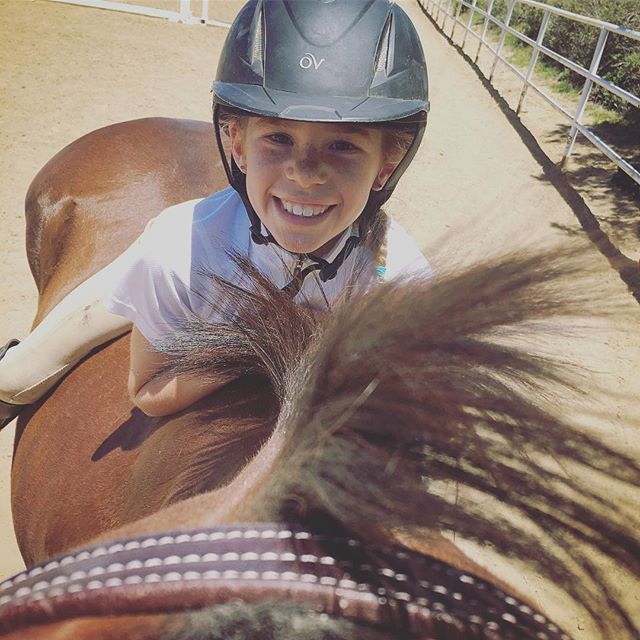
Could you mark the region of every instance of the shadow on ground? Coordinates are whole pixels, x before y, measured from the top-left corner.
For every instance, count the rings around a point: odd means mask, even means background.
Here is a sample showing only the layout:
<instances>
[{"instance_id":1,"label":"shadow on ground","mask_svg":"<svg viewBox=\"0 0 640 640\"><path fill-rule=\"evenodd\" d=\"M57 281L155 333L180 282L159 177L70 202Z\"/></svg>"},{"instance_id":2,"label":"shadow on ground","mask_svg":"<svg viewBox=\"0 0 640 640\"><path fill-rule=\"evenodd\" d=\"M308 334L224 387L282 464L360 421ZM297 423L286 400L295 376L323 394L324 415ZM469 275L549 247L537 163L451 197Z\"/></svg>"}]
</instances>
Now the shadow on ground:
<instances>
[{"instance_id":1,"label":"shadow on ground","mask_svg":"<svg viewBox=\"0 0 640 640\"><path fill-rule=\"evenodd\" d=\"M507 101L491 83L480 67L461 46L451 39L428 13L422 10L426 16L469 65L541 168L542 174L538 179L550 183L566 202L593 244L617 272L636 300L640 303L640 264L625 254L625 247L637 246L640 238L640 200L636 199L636 190L618 175L617 166L586 140L580 142L575 154L563 167L553 161ZM625 158L640 158L640 133L637 126L630 126L624 121L620 123L604 123L591 128L595 133L613 147L622 150ZM541 142L565 142L570 129L569 125L557 125ZM575 235L577 231L557 225L553 226L568 235ZM599 216L595 215L585 199L597 206ZM615 207L609 206L613 198ZM607 207L599 206L607 202Z\"/></svg>"},{"instance_id":2,"label":"shadow on ground","mask_svg":"<svg viewBox=\"0 0 640 640\"><path fill-rule=\"evenodd\" d=\"M637 245L640 238L640 186L636 183L624 172L585 139L579 136L576 152L569 160L564 168L564 173L571 184L598 209L598 220L613 242L623 247ZM640 129L625 123L604 123L591 128L593 132L615 149L635 167L640 169ZM548 132L543 142L556 143L565 141L570 131L570 125L559 125ZM616 206L611 206L612 197Z\"/></svg>"}]
</instances>

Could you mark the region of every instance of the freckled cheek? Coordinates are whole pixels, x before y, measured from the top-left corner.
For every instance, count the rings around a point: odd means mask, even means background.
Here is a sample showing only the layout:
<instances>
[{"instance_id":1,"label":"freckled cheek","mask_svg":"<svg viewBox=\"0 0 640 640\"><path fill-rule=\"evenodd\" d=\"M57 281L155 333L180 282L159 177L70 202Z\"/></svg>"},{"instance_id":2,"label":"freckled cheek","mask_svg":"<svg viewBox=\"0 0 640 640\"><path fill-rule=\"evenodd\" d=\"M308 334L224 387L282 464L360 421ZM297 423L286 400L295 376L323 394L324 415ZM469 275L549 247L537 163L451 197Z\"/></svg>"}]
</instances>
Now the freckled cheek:
<instances>
[{"instance_id":1,"label":"freckled cheek","mask_svg":"<svg viewBox=\"0 0 640 640\"><path fill-rule=\"evenodd\" d=\"M269 190L283 173L283 154L273 153L257 153L250 156L247 163L247 186L250 198L255 208L258 200L264 199L267 195Z\"/></svg>"},{"instance_id":2,"label":"freckled cheek","mask_svg":"<svg viewBox=\"0 0 640 640\"><path fill-rule=\"evenodd\" d=\"M274 168L285 163L288 157L288 153L276 150L263 150L252 155L252 158L256 166L261 167L270 167Z\"/></svg>"},{"instance_id":3,"label":"freckled cheek","mask_svg":"<svg viewBox=\"0 0 640 640\"><path fill-rule=\"evenodd\" d=\"M334 164L333 170L336 181L340 184L340 188L345 194L349 194L349 199L355 203L360 203L364 206L369 196L370 191L378 172L376 167L362 163L346 162Z\"/></svg>"},{"instance_id":4,"label":"freckled cheek","mask_svg":"<svg viewBox=\"0 0 640 640\"><path fill-rule=\"evenodd\" d=\"M348 176L350 180L358 180L359 183L372 183L377 173L377 165L371 161L354 159L341 159L338 157L327 162L337 174L341 176Z\"/></svg>"}]
</instances>

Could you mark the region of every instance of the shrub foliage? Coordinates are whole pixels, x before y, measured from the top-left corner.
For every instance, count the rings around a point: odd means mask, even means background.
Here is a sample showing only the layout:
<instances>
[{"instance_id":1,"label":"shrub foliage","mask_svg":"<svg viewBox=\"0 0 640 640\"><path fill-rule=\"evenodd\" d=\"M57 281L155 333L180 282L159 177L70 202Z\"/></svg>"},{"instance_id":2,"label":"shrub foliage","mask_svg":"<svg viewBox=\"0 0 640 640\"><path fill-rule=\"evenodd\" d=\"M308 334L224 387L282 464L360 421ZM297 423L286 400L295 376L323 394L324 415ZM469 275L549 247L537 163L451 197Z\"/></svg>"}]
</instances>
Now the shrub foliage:
<instances>
[{"instance_id":1,"label":"shrub foliage","mask_svg":"<svg viewBox=\"0 0 640 640\"><path fill-rule=\"evenodd\" d=\"M599 75L636 96L640 95L640 42L614 33L610 33L598 71ZM543 43L556 52L588 69L598 40L600 30L596 27L574 21L552 14ZM547 0L548 4L573 12L640 31L640 8L638 0ZM513 27L534 40L537 36L543 14L541 9L517 2L511 21ZM638 109L607 91L595 86L592 95L592 99L615 111L638 118ZM579 88L584 84L584 78L578 74L566 71L564 67L550 58L544 57L546 63L560 68L571 84ZM508 0L495 0L492 12L496 17L505 19L508 4ZM488 0L478 0L478 6L486 10Z\"/></svg>"}]
</instances>

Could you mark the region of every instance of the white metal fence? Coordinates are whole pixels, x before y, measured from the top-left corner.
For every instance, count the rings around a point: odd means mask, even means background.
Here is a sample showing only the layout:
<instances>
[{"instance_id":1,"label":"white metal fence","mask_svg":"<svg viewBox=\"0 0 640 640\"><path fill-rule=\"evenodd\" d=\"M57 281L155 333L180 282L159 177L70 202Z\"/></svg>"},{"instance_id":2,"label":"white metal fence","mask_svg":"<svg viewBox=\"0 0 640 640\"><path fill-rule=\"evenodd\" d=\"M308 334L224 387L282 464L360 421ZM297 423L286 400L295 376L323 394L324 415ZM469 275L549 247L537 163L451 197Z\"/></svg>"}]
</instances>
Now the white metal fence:
<instances>
[{"instance_id":1,"label":"white metal fence","mask_svg":"<svg viewBox=\"0 0 640 640\"><path fill-rule=\"evenodd\" d=\"M430 16L445 34L450 27L449 36L453 40L456 28L463 29L461 45L463 51L470 37L476 40L475 62L477 62L483 45L494 55L489 78L492 82L499 60L505 65L522 81L523 85L517 108L519 114L528 89L532 89L570 122L571 126L563 156L567 158L572 152L578 131L640 185L640 173L582 122L592 88L596 84L634 106L640 108L640 98L598 75L598 69L609 34L614 33L640 42L640 32L554 7L545 3L532 0L508 0L505 17L501 19L492 14L496 0L487 0L486 10L478 7L478 0L416 0L424 12ZM552 14L599 29L599 37L592 55L589 70L544 45L545 34ZM533 81L533 75L540 52L584 78L584 83L576 111L572 114ZM540 27L535 41L509 25L517 2L537 8L542 14ZM506 35L510 34L531 47L531 55L526 73L522 72L502 56ZM496 46L489 41L488 32L490 23L499 28L500 35ZM482 18L475 26L476 17Z\"/></svg>"},{"instance_id":2,"label":"white metal fence","mask_svg":"<svg viewBox=\"0 0 640 640\"><path fill-rule=\"evenodd\" d=\"M476 63L483 45L495 56L488 81L492 81L499 60L524 82L516 112L520 113L528 88L532 89L572 124L563 156L568 157L572 152L578 131L640 185L640 172L622 157L582 122L588 100L594 83L636 107L640 107L640 98L598 75L598 69L609 34L614 33L640 42L640 32L561 9L535 0L508 0L506 15L501 19L492 14L496 0L487 0L486 10L478 6L478 0L416 0L426 14L430 15L445 34L448 21L450 25L449 37L453 39L457 27L464 30L461 45L463 50L470 37L478 41L475 56ZM165 7L173 5L174 9L151 7L107 0L51 0L51 1L158 17L189 24L207 24L229 28L230 22L209 17L210 0L200 0L192 4L191 0L173 0L171 4L164 2ZM544 45L545 34L552 14L599 29L599 37L588 69L561 55ZM544 54L585 79L576 111L572 114L533 81L533 75L540 53ZM515 29L510 23L517 2L536 8L542 12L541 23L536 39L532 39ZM522 72L502 56L506 35L510 34L531 47L531 55L526 73ZM499 42L495 46L488 40L489 24L495 25L500 31ZM480 16L480 30L476 32L474 23L476 16ZM198 16L192 9L197 5L201 9Z\"/></svg>"},{"instance_id":3,"label":"white metal fence","mask_svg":"<svg viewBox=\"0 0 640 640\"><path fill-rule=\"evenodd\" d=\"M191 0L175 0L161 3L166 7L174 6L174 9L151 6L144 6L126 2L117 2L109 0L49 0L55 2L123 12L167 19L171 21L189 24L206 24L228 28L231 23L209 17L209 0L201 0L196 4L200 6L200 12L193 12Z\"/></svg>"}]
</instances>

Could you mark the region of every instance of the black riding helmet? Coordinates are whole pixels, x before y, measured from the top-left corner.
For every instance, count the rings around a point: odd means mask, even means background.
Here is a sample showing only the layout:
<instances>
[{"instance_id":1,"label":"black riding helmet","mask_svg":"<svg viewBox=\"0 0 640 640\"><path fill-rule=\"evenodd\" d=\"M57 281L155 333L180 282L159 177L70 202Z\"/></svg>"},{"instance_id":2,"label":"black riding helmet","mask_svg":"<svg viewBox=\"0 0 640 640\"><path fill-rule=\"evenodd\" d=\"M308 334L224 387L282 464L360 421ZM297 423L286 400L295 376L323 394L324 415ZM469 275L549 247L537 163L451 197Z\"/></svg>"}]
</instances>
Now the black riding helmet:
<instances>
[{"instance_id":1,"label":"black riding helmet","mask_svg":"<svg viewBox=\"0 0 640 640\"><path fill-rule=\"evenodd\" d=\"M404 126L416 127L413 142L381 191L372 191L359 220L361 237L375 214L391 195L399 179L415 155L423 135L429 106L426 64L417 32L405 12L391 0L250 0L241 10L232 24L224 45L213 85L214 121L218 146L230 184L240 195L250 216L252 240L260 244L276 241L269 233L263 234L261 221L249 201L244 176L233 160L226 158L220 133L220 110L224 109L251 115L315 122L385 123L401 121ZM319 261L321 279L325 281L335 277L337 270L358 242L359 236L353 235L332 263L310 256Z\"/></svg>"}]
</instances>

